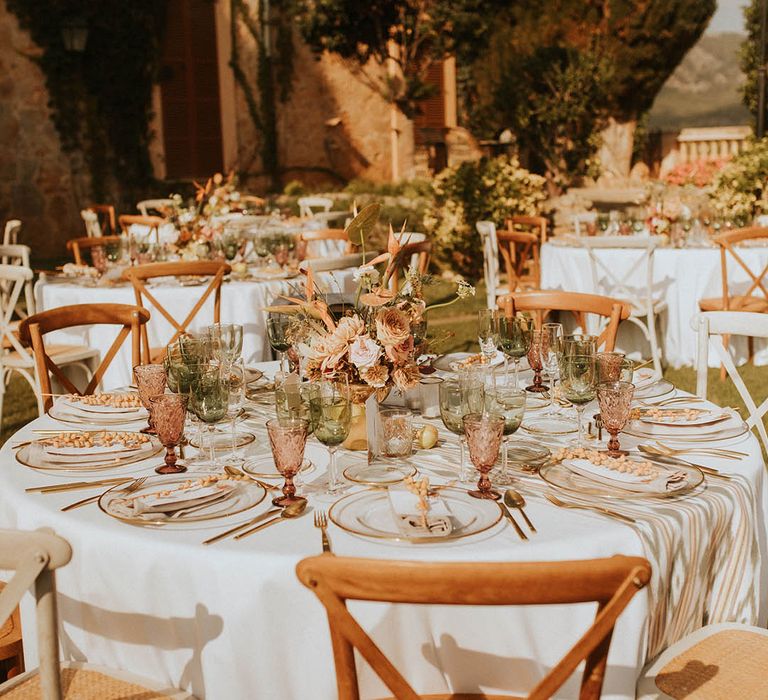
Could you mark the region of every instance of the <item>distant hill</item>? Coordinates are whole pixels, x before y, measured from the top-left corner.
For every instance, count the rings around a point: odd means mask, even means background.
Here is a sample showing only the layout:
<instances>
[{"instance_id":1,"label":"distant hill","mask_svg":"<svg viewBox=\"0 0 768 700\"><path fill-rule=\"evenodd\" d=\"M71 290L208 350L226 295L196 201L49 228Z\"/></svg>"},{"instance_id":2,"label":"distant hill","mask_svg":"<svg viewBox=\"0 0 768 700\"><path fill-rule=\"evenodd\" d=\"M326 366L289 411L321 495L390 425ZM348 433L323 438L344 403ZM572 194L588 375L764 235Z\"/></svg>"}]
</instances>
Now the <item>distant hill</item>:
<instances>
[{"instance_id":1,"label":"distant hill","mask_svg":"<svg viewBox=\"0 0 768 700\"><path fill-rule=\"evenodd\" d=\"M692 48L661 90L654 103L649 116L650 128L673 129L697 126L718 126L750 124L750 116L741 101L740 87L744 78L739 66L739 49L744 36L737 33L707 34Z\"/></svg>"}]
</instances>

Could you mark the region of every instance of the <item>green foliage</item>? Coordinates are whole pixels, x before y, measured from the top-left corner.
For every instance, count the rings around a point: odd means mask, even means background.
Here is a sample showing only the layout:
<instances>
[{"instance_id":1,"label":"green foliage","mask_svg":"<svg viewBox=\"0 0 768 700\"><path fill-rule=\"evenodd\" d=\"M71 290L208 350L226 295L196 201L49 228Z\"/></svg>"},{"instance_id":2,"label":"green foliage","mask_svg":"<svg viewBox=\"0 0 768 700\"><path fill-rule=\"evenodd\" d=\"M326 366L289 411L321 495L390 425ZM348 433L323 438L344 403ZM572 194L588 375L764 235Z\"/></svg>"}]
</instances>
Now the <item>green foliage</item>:
<instances>
[{"instance_id":1,"label":"green foliage","mask_svg":"<svg viewBox=\"0 0 768 700\"><path fill-rule=\"evenodd\" d=\"M152 85L156 80L160 57L160 44L166 9L166 0L37 0L7 0L6 4L42 51L33 58L45 75L53 121L60 136L63 149L68 152L82 151L91 174L92 194L96 200L111 199L119 194L107 190L115 182L123 201L135 202L149 187L153 180L149 152ZM68 53L63 46L62 25L74 18L84 21L89 29L85 53Z\"/></svg>"},{"instance_id":2,"label":"green foliage","mask_svg":"<svg viewBox=\"0 0 768 700\"><path fill-rule=\"evenodd\" d=\"M752 221L757 215L768 214L768 136L760 141L756 141L727 164L716 180L711 195L711 201L714 208L721 216L734 220L739 220L745 224Z\"/></svg>"},{"instance_id":3,"label":"green foliage","mask_svg":"<svg viewBox=\"0 0 768 700\"><path fill-rule=\"evenodd\" d=\"M747 37L742 44L740 66L746 78L742 88L742 95L744 104L755 119L757 114L758 83L757 77L760 60L760 16L761 0L751 0L750 4L744 8L745 24L747 32Z\"/></svg>"},{"instance_id":4,"label":"green foliage","mask_svg":"<svg viewBox=\"0 0 768 700\"><path fill-rule=\"evenodd\" d=\"M385 197L403 197L414 199L421 197L426 197L431 195L431 180L424 178L418 178L410 180L402 180L398 182L392 182L376 183L360 179L354 179L344 188L344 192L355 195L359 194L372 195L377 195Z\"/></svg>"},{"instance_id":5,"label":"green foliage","mask_svg":"<svg viewBox=\"0 0 768 700\"><path fill-rule=\"evenodd\" d=\"M295 0L296 17L303 38L313 50L319 53L326 51L357 62L363 72L370 61L382 67L393 61L399 69L399 75L368 76L370 82L387 100L395 103L408 117L419 113L419 102L432 95L432 86L425 82L426 72L431 63L453 54L462 62L472 61L481 49L494 17L494 10L507 4L501 0ZM397 48L391 51L391 43Z\"/></svg>"},{"instance_id":6,"label":"green foliage","mask_svg":"<svg viewBox=\"0 0 768 700\"><path fill-rule=\"evenodd\" d=\"M490 220L502 228L507 217L514 215L536 215L546 196L544 178L533 174L521 167L516 159L501 157L465 163L445 169L433 181L433 199L424 217L424 226L435 244L436 262L445 269L451 270L474 282L482 277L482 246L475 225L480 220Z\"/></svg>"},{"instance_id":7,"label":"green foliage","mask_svg":"<svg viewBox=\"0 0 768 700\"><path fill-rule=\"evenodd\" d=\"M286 184L283 190L283 194L290 197L298 197L303 196L307 193L304 183L298 180L292 180Z\"/></svg>"}]
</instances>

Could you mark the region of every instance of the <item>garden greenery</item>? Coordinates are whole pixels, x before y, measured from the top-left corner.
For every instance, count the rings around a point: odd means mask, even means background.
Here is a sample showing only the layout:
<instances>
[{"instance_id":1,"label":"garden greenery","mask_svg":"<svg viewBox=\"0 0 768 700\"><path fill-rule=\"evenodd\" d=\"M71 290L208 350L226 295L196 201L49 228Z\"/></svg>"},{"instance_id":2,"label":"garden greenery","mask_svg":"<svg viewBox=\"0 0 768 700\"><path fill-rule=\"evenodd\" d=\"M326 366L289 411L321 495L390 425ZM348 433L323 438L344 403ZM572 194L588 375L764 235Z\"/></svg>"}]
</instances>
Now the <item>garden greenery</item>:
<instances>
[{"instance_id":1,"label":"garden greenery","mask_svg":"<svg viewBox=\"0 0 768 700\"><path fill-rule=\"evenodd\" d=\"M761 140L753 142L746 150L736 156L720 173L715 182L711 192L711 200L713 207L720 216L734 220L752 221L757 215L768 214L768 137Z\"/></svg>"},{"instance_id":2,"label":"garden greenery","mask_svg":"<svg viewBox=\"0 0 768 700\"><path fill-rule=\"evenodd\" d=\"M424 217L425 230L432 235L436 262L442 267L453 271L471 280L481 279L483 272L482 245L475 226L478 221L491 220L499 227L504 226L506 218L513 215L537 215L546 195L546 183L544 178L533 174L521 167L517 159L502 157L464 163L445 169L434 180L432 185L433 197Z\"/></svg>"}]
</instances>

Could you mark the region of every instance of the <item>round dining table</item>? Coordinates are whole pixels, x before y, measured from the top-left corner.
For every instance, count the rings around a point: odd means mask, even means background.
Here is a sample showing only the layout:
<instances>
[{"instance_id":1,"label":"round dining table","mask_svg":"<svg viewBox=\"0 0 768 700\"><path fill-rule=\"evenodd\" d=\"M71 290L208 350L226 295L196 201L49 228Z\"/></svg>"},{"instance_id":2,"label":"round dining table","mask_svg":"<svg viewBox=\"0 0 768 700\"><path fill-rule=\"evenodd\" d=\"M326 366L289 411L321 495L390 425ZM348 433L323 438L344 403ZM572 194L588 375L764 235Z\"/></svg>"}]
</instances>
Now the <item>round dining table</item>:
<instances>
[{"instance_id":1,"label":"round dining table","mask_svg":"<svg viewBox=\"0 0 768 700\"><path fill-rule=\"evenodd\" d=\"M93 503L62 513L63 506L92 494L94 490L44 494L26 489L76 479L25 467L15 459L16 446L41 434L34 431L62 427L46 415L16 433L1 451L0 526L28 530L47 526L72 543L73 561L56 573L63 658L128 669L212 700L330 700L336 696L333 658L324 607L294 574L300 559L321 553L321 532L313 526L312 511L327 510L333 499L322 495L327 450L311 437L305 453L316 467L304 476L302 488L310 503L306 514L238 540L229 538L207 546L202 541L270 508L268 498L248 512L211 522L140 527L110 517ZM334 555L429 562L501 562L588 559L622 554L647 557L654 569L650 585L638 593L618 620L611 646L602 698L630 700L644 663L674 642L707 623L732 621L755 624L765 621L766 579L764 568L768 500L763 459L756 439L748 433L727 445L748 455L739 460L706 458L706 464L731 477L708 477L692 494L664 500L611 500L610 507L635 521L628 523L589 510L559 509L543 497L552 489L536 475L520 472L514 485L527 497L527 512L536 529L524 542L504 518L484 533L444 543L414 544L372 540L348 533L331 523L328 531ZM476 692L525 694L580 636L594 617L596 605L484 608L350 603L350 610L418 692ZM411 462L435 484L455 481L459 472L457 439L434 420L442 439L436 448L415 452ZM249 405L245 426L257 435L249 454L269 454L263 422L275 411L268 401ZM388 691L363 662L358 663L363 698L386 696ZM26 600L22 609L27 663L36 663L32 604ZM99 472L98 477L151 475L159 456L116 471ZM555 698L577 698L579 678L571 678ZM586 497L557 492L563 501L591 503ZM276 369L276 362L260 365L269 377ZM623 435L621 444L634 447L636 441ZM346 452L341 461L361 458Z\"/></svg>"},{"instance_id":2,"label":"round dining table","mask_svg":"<svg viewBox=\"0 0 768 700\"><path fill-rule=\"evenodd\" d=\"M263 310L282 295L303 294L304 276L297 275L276 279L224 280L221 291L220 322L243 323L243 357L247 365L272 359L272 351L268 341L266 326L267 312ZM123 281L104 284L91 284L64 278L41 276L35 286L36 310L43 311L68 305L91 303L113 303L136 304L133 286ZM207 281L195 286L183 286L171 279L159 279L149 283L148 287L157 300L178 322L182 322L205 290ZM97 348L103 357L115 339L116 331L113 327L95 326L83 326L52 332L49 337L51 342L81 345ZM102 386L103 390L130 385L133 381L130 364L130 345L125 343L103 377ZM316 273L315 279L319 289L330 294L350 294L356 289L352 268ZM168 343L175 330L160 313L154 311L151 302L146 301L151 317L148 325L149 347L161 347ZM197 331L212 323L214 302L211 294L186 330Z\"/></svg>"},{"instance_id":3,"label":"round dining table","mask_svg":"<svg viewBox=\"0 0 768 700\"><path fill-rule=\"evenodd\" d=\"M722 296L721 257L719 247L660 247L655 250L653 274L653 299L665 302L665 309L660 313L662 355L664 363L674 368L696 365L696 337L690 321L700 312L699 299ZM565 238L551 240L541 246L541 289L547 289L616 296L612 280L602 269L598 270L597 287L593 276L588 251ZM639 298L643 298L647 284L644 267L637 265L638 251L632 248L598 248L595 253L602 264ZM639 352L650 358L648 344L637 327L624 321L620 326L616 348L630 354ZM738 247L738 253L757 277L768 266L768 246ZM744 293L753 281L732 257L728 256L727 264L729 287L737 293ZM731 347L738 365L747 360L747 345L744 339L734 339ZM755 363L768 364L768 349L763 341L755 341Z\"/></svg>"}]
</instances>

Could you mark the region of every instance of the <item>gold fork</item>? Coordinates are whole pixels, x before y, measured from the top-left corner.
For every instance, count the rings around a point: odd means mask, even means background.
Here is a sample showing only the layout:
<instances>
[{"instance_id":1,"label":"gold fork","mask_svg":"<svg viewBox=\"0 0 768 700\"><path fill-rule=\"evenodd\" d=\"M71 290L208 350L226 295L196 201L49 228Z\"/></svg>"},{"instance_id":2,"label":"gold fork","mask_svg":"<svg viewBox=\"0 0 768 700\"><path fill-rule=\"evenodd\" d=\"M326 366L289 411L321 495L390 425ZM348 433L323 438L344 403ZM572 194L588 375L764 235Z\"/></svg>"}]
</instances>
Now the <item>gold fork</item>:
<instances>
[{"instance_id":1,"label":"gold fork","mask_svg":"<svg viewBox=\"0 0 768 700\"><path fill-rule=\"evenodd\" d=\"M102 494L101 493L96 495L70 504L61 508L61 511L64 512L98 501ZM135 491L141 487L148 477L145 476L135 480L120 491L121 493L128 494Z\"/></svg>"},{"instance_id":2,"label":"gold fork","mask_svg":"<svg viewBox=\"0 0 768 700\"><path fill-rule=\"evenodd\" d=\"M551 494L545 494L545 498L558 507L572 509L589 510L600 513L631 523L635 523L637 521L630 517L609 509L599 506L585 505L562 501L553 495Z\"/></svg>"},{"instance_id":3,"label":"gold fork","mask_svg":"<svg viewBox=\"0 0 768 700\"><path fill-rule=\"evenodd\" d=\"M734 459L749 457L748 453L722 448L708 448L704 447L700 448L693 447L685 448L674 448L655 440L654 445L659 451L665 452L672 456L680 454L693 453L703 454L713 456L717 456Z\"/></svg>"},{"instance_id":4,"label":"gold fork","mask_svg":"<svg viewBox=\"0 0 768 700\"><path fill-rule=\"evenodd\" d=\"M323 552L331 553L331 546L328 538L326 528L327 530L328 522L326 511L316 511L314 514L314 527L321 529L322 541L322 548Z\"/></svg>"}]
</instances>

